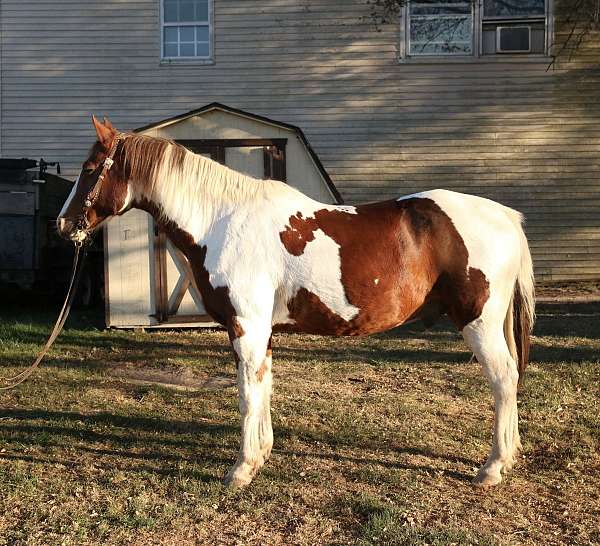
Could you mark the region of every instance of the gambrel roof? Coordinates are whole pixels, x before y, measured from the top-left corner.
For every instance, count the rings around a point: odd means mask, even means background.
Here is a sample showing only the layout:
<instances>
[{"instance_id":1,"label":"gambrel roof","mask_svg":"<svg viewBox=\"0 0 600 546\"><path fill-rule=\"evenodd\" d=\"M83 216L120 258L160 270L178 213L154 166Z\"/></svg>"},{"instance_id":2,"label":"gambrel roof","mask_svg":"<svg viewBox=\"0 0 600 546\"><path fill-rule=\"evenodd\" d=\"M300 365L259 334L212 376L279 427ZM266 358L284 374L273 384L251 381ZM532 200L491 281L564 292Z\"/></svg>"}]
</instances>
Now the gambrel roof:
<instances>
[{"instance_id":1,"label":"gambrel roof","mask_svg":"<svg viewBox=\"0 0 600 546\"><path fill-rule=\"evenodd\" d=\"M337 203L342 205L343 199L317 155L311 146L303 132L299 127L245 111L228 106L217 102L213 102L200 108L196 109L140 127L135 129L134 132L145 132L152 129L162 128L182 121L214 110L218 110L247 118L256 121L295 132L307 151Z\"/></svg>"}]
</instances>

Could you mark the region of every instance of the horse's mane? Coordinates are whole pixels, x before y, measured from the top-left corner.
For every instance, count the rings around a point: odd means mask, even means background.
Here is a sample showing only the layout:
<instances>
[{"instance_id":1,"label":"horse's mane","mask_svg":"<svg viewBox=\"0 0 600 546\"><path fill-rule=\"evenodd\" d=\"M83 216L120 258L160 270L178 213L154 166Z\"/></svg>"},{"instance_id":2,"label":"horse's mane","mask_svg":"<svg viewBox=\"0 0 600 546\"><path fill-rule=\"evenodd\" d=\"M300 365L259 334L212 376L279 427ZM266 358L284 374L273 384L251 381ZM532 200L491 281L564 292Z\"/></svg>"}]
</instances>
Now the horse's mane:
<instances>
[{"instance_id":1,"label":"horse's mane","mask_svg":"<svg viewBox=\"0 0 600 546\"><path fill-rule=\"evenodd\" d=\"M246 202L259 194L281 191L287 185L271 180L260 180L233 170L217 162L190 151L181 145L171 140L132 133L128 133L124 139L120 158L124 165L130 172L130 179L135 183L134 194L138 197L144 197L161 205L165 214L171 218L183 216L188 217L193 214L192 207L214 207L217 203L225 205Z\"/></svg>"}]
</instances>

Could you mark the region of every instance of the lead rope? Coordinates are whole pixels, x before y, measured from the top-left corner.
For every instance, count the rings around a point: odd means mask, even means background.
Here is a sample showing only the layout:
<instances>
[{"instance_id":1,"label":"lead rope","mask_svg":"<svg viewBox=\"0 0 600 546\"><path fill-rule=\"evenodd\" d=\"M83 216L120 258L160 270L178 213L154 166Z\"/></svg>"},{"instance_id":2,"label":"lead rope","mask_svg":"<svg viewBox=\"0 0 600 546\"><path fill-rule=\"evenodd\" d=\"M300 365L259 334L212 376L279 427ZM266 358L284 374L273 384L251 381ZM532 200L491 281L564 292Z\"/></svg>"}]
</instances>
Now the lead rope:
<instances>
[{"instance_id":1,"label":"lead rope","mask_svg":"<svg viewBox=\"0 0 600 546\"><path fill-rule=\"evenodd\" d=\"M8 390L13 388L24 382L33 373L49 350L60 333L69 314L73 302L76 289L80 276L85 257L85 249L81 243L76 243L71 277L66 297L63 305L53 329L46 343L38 355L35 361L27 368L15 376L7 378L0 378L0 381L5 384L0 387L0 391Z\"/></svg>"}]
</instances>

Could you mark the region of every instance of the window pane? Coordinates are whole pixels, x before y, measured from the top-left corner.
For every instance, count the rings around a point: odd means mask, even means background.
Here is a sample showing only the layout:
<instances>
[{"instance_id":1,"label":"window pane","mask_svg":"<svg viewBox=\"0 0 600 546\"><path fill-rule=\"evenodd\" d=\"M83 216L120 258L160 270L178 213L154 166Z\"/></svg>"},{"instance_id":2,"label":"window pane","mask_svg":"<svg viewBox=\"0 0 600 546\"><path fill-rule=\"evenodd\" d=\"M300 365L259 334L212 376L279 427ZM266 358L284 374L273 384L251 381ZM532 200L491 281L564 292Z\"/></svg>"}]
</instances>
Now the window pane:
<instances>
[{"instance_id":1,"label":"window pane","mask_svg":"<svg viewBox=\"0 0 600 546\"><path fill-rule=\"evenodd\" d=\"M190 22L195 21L194 2L183 0L180 1L179 22Z\"/></svg>"},{"instance_id":2,"label":"window pane","mask_svg":"<svg viewBox=\"0 0 600 546\"><path fill-rule=\"evenodd\" d=\"M411 2L411 15L417 15L456 14L471 15L471 5L469 1L461 0L450 1L446 2L434 1L426 2Z\"/></svg>"},{"instance_id":3,"label":"window pane","mask_svg":"<svg viewBox=\"0 0 600 546\"><path fill-rule=\"evenodd\" d=\"M484 0L484 17L512 17L541 16L545 16L545 0Z\"/></svg>"},{"instance_id":4,"label":"window pane","mask_svg":"<svg viewBox=\"0 0 600 546\"><path fill-rule=\"evenodd\" d=\"M196 26L196 41L201 42L207 42L209 39L209 27L207 26Z\"/></svg>"},{"instance_id":5,"label":"window pane","mask_svg":"<svg viewBox=\"0 0 600 546\"><path fill-rule=\"evenodd\" d=\"M165 42L169 42L176 43L178 40L178 27L165 27L164 30L164 40Z\"/></svg>"},{"instance_id":6,"label":"window pane","mask_svg":"<svg viewBox=\"0 0 600 546\"><path fill-rule=\"evenodd\" d=\"M176 44L167 43L165 44L164 53L165 57L177 57L178 55L178 45Z\"/></svg>"},{"instance_id":7,"label":"window pane","mask_svg":"<svg viewBox=\"0 0 600 546\"><path fill-rule=\"evenodd\" d=\"M209 55L209 44L207 43L197 43L196 46L196 55L200 57L208 57Z\"/></svg>"},{"instance_id":8,"label":"window pane","mask_svg":"<svg viewBox=\"0 0 600 546\"><path fill-rule=\"evenodd\" d=\"M195 40L195 36L194 27L179 27L179 37L181 42L194 42Z\"/></svg>"},{"instance_id":9,"label":"window pane","mask_svg":"<svg viewBox=\"0 0 600 546\"><path fill-rule=\"evenodd\" d=\"M428 2L410 2L410 41L409 54L415 55L455 54L460 55L472 54L472 5L470 1L456 1L449 0L445 2L434 1Z\"/></svg>"},{"instance_id":10,"label":"window pane","mask_svg":"<svg viewBox=\"0 0 600 546\"><path fill-rule=\"evenodd\" d=\"M195 50L194 43L181 43L180 46L180 55L183 56L190 57L195 56Z\"/></svg>"},{"instance_id":11,"label":"window pane","mask_svg":"<svg viewBox=\"0 0 600 546\"><path fill-rule=\"evenodd\" d=\"M195 21L208 21L208 0L196 0L196 14Z\"/></svg>"},{"instance_id":12,"label":"window pane","mask_svg":"<svg viewBox=\"0 0 600 546\"><path fill-rule=\"evenodd\" d=\"M178 4L177 0L165 0L164 7L164 22L176 22L178 19L178 14L177 7L178 9Z\"/></svg>"}]
</instances>

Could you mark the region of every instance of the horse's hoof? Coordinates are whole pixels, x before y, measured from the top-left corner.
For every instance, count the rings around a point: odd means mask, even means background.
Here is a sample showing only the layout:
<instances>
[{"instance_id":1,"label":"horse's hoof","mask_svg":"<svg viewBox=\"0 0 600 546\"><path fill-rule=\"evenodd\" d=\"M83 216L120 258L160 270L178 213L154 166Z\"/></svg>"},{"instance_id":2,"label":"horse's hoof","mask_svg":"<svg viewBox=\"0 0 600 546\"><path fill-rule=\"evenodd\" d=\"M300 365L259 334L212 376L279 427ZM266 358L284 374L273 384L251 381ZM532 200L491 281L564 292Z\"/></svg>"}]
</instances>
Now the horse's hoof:
<instances>
[{"instance_id":1,"label":"horse's hoof","mask_svg":"<svg viewBox=\"0 0 600 546\"><path fill-rule=\"evenodd\" d=\"M513 468L515 463L515 459L513 458L509 459L504 465L502 469L502 473L505 474L509 473Z\"/></svg>"},{"instance_id":2,"label":"horse's hoof","mask_svg":"<svg viewBox=\"0 0 600 546\"><path fill-rule=\"evenodd\" d=\"M485 488L495 486L499 484L502 480L501 474L495 474L483 469L481 469L473 480L473 485L477 487Z\"/></svg>"},{"instance_id":3,"label":"horse's hoof","mask_svg":"<svg viewBox=\"0 0 600 546\"><path fill-rule=\"evenodd\" d=\"M261 456L262 457L263 465L269 460L272 452L272 446L264 449L263 450Z\"/></svg>"},{"instance_id":4,"label":"horse's hoof","mask_svg":"<svg viewBox=\"0 0 600 546\"><path fill-rule=\"evenodd\" d=\"M245 487L251 483L252 479L246 479L238 477L227 476L222 480L225 486L231 489L239 489Z\"/></svg>"},{"instance_id":5,"label":"horse's hoof","mask_svg":"<svg viewBox=\"0 0 600 546\"><path fill-rule=\"evenodd\" d=\"M232 489L239 489L244 487L250 484L253 478L246 476L242 476L234 474L229 473L223 480L224 485Z\"/></svg>"},{"instance_id":6,"label":"horse's hoof","mask_svg":"<svg viewBox=\"0 0 600 546\"><path fill-rule=\"evenodd\" d=\"M252 466L244 464L242 465L236 465L228 472L223 481L226 486L234 489L238 489L246 486L250 484L256 472L251 472Z\"/></svg>"}]
</instances>

